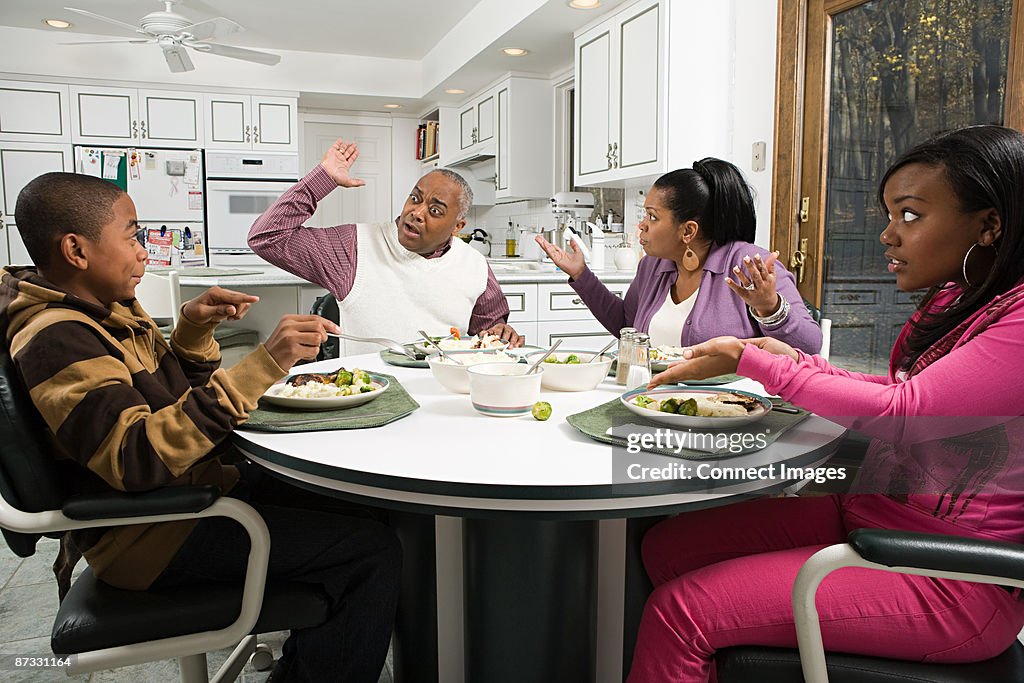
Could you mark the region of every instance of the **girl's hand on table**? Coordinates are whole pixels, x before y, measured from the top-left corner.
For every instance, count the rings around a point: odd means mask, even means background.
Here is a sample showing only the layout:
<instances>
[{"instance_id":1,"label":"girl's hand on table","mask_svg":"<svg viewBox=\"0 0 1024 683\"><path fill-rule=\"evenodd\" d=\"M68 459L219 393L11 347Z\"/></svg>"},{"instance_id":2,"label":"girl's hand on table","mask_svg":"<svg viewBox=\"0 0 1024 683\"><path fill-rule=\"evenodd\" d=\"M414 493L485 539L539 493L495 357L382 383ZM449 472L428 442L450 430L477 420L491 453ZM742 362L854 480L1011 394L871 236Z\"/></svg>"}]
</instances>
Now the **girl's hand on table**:
<instances>
[{"instance_id":1,"label":"girl's hand on table","mask_svg":"<svg viewBox=\"0 0 1024 683\"><path fill-rule=\"evenodd\" d=\"M776 355L785 355L798 361L798 355L795 349L776 339L766 337L741 340L735 337L722 336L684 349L684 360L670 365L668 369L654 376L648 385L649 390L664 384L674 384L686 380L704 379L727 374L735 374L744 349L749 343Z\"/></svg>"}]
</instances>

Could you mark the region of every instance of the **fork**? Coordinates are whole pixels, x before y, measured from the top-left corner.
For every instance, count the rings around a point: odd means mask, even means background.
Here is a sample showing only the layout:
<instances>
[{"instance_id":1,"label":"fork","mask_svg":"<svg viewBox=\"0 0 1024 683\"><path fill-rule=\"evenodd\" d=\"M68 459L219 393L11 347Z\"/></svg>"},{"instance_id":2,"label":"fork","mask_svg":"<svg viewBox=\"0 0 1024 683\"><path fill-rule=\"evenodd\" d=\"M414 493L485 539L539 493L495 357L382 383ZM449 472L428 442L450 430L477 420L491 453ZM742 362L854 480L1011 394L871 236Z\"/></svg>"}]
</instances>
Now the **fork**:
<instances>
[{"instance_id":1,"label":"fork","mask_svg":"<svg viewBox=\"0 0 1024 683\"><path fill-rule=\"evenodd\" d=\"M458 365L464 365L464 363L459 359L453 356L448 356L439 344L436 342L422 330L418 330L418 333L423 337L424 341L434 347L438 351L439 357L442 361L449 360Z\"/></svg>"},{"instance_id":2,"label":"fork","mask_svg":"<svg viewBox=\"0 0 1024 683\"><path fill-rule=\"evenodd\" d=\"M327 332L328 336L331 336L352 341L376 344L383 346L394 353L406 356L411 359L415 360L415 354L403 345L391 339L370 337L360 337L343 333L333 333Z\"/></svg>"}]
</instances>

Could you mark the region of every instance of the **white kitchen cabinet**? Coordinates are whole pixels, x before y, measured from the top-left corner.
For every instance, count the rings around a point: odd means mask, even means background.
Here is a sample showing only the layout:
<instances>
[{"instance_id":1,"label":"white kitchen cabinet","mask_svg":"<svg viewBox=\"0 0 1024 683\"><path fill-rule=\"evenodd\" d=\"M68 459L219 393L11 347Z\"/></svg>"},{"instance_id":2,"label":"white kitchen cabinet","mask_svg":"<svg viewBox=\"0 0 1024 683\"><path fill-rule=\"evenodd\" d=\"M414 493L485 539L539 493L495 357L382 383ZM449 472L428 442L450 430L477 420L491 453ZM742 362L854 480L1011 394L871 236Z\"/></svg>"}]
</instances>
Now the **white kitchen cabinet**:
<instances>
[{"instance_id":1,"label":"white kitchen cabinet","mask_svg":"<svg viewBox=\"0 0 1024 683\"><path fill-rule=\"evenodd\" d=\"M662 172L665 159L665 103L667 46L663 3L656 0L641 0L576 36L575 181L580 185L622 180Z\"/></svg>"},{"instance_id":2,"label":"white kitchen cabinet","mask_svg":"<svg viewBox=\"0 0 1024 683\"><path fill-rule=\"evenodd\" d=\"M223 149L298 152L297 99L285 97L207 94L204 99L204 115L206 135L206 147L210 149Z\"/></svg>"},{"instance_id":3,"label":"white kitchen cabinet","mask_svg":"<svg viewBox=\"0 0 1024 683\"><path fill-rule=\"evenodd\" d=\"M580 297L569 285L541 284L538 291L538 302L539 320L586 320L593 319L593 315ZM628 287L628 283L614 283L606 285L611 292L622 299Z\"/></svg>"},{"instance_id":4,"label":"white kitchen cabinet","mask_svg":"<svg viewBox=\"0 0 1024 683\"><path fill-rule=\"evenodd\" d=\"M568 349L597 350L613 338L595 318L572 288L566 284L534 283L501 284L510 309L509 322L519 334L527 337L527 343L547 347L557 339L563 339L563 346ZM621 298L629 287L628 283L608 283L608 288Z\"/></svg>"},{"instance_id":5,"label":"white kitchen cabinet","mask_svg":"<svg viewBox=\"0 0 1024 683\"><path fill-rule=\"evenodd\" d=\"M493 140L495 129L495 96L493 90L480 95L459 109L459 129L460 151L465 152L473 147Z\"/></svg>"},{"instance_id":6,"label":"white kitchen cabinet","mask_svg":"<svg viewBox=\"0 0 1024 683\"><path fill-rule=\"evenodd\" d=\"M510 324L525 322L532 322L537 320L537 284L504 284L501 288L509 307L510 312L508 320Z\"/></svg>"},{"instance_id":7,"label":"white kitchen cabinet","mask_svg":"<svg viewBox=\"0 0 1024 683\"><path fill-rule=\"evenodd\" d=\"M537 323L537 342L532 342L543 347L548 347L557 340L562 339L562 345L559 349L570 350L584 350L597 351L614 338L597 320L591 320L544 322Z\"/></svg>"},{"instance_id":8,"label":"white kitchen cabinet","mask_svg":"<svg viewBox=\"0 0 1024 683\"><path fill-rule=\"evenodd\" d=\"M507 201L535 198L550 198L553 185L553 167L551 153L553 142L553 108L554 92L548 81L513 77L498 85L495 96L497 107L497 137L495 167L496 200Z\"/></svg>"},{"instance_id":9,"label":"white kitchen cabinet","mask_svg":"<svg viewBox=\"0 0 1024 683\"><path fill-rule=\"evenodd\" d=\"M202 94L188 92L105 87L71 86L72 141L77 144L125 146L145 146L180 148L202 147L205 137L203 131L204 120L200 114Z\"/></svg>"},{"instance_id":10,"label":"white kitchen cabinet","mask_svg":"<svg viewBox=\"0 0 1024 683\"><path fill-rule=\"evenodd\" d=\"M5 263L29 264L31 261L15 225L15 209L18 196L26 184L41 174L54 171L70 171L73 167L72 150L70 145L3 142L0 146L0 186L3 190L0 211L0 223L3 233L0 239L4 246L2 250Z\"/></svg>"},{"instance_id":11,"label":"white kitchen cabinet","mask_svg":"<svg viewBox=\"0 0 1024 683\"><path fill-rule=\"evenodd\" d=\"M0 84L0 141L10 141L56 143L70 142L71 136L69 106L69 87L62 84L2 80Z\"/></svg>"}]
</instances>

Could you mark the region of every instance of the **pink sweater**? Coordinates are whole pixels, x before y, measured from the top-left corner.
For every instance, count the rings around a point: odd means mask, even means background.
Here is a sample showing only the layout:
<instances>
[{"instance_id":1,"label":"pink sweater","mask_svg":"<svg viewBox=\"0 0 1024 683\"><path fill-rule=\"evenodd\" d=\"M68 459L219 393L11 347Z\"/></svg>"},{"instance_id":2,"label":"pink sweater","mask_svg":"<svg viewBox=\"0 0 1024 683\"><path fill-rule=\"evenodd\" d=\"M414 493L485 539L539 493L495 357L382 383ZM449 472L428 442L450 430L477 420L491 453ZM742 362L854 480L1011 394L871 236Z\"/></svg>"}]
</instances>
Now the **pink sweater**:
<instances>
[{"instance_id":1,"label":"pink sweater","mask_svg":"<svg viewBox=\"0 0 1024 683\"><path fill-rule=\"evenodd\" d=\"M845 511L862 525L987 537L1024 543L1024 362L1019 354L1024 355L1024 283L989 303L923 355L910 373L895 372L896 348L888 376L871 376L835 368L822 358L798 352L800 360L774 355L749 345L744 351L737 372L762 383L767 391L873 438L852 495L847 496ZM935 307L948 305L960 291L952 288L934 299ZM910 332L909 322L901 332L900 341Z\"/></svg>"}]
</instances>

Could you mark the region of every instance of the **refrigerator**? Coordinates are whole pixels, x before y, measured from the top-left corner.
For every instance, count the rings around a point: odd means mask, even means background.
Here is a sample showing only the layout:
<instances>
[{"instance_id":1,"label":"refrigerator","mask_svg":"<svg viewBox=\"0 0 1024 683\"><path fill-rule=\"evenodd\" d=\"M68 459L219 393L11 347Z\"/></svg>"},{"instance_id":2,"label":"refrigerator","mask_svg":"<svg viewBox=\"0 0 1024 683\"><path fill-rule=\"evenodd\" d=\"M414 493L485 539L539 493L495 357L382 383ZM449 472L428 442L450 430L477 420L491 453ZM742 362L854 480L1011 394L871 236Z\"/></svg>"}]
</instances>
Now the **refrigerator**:
<instances>
[{"instance_id":1,"label":"refrigerator","mask_svg":"<svg viewBox=\"0 0 1024 683\"><path fill-rule=\"evenodd\" d=\"M134 202L140 227L139 236L149 252L149 265L184 267L207 265L203 152L199 150L75 146L74 153L76 172L100 177L116 184L126 191Z\"/></svg>"}]
</instances>

